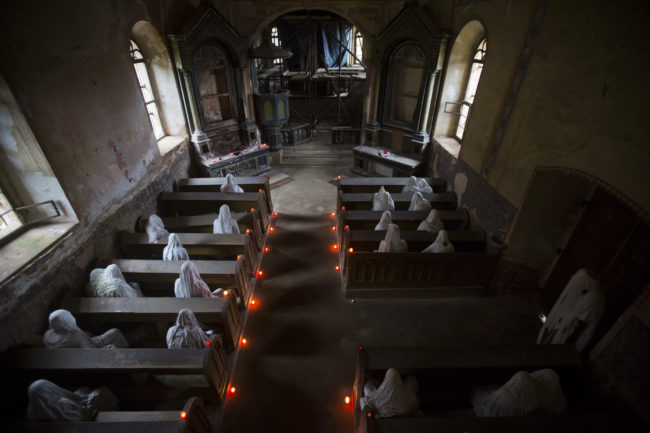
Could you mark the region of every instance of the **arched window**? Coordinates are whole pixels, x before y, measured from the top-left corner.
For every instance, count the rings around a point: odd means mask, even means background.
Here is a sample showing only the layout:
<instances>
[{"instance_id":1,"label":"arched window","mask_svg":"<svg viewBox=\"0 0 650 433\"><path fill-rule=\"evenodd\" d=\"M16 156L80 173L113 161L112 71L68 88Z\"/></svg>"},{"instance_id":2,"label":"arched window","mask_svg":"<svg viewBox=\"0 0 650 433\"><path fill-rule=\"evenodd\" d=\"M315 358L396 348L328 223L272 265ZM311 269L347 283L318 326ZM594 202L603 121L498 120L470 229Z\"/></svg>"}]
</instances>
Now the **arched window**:
<instances>
[{"instance_id":1,"label":"arched window","mask_svg":"<svg viewBox=\"0 0 650 433\"><path fill-rule=\"evenodd\" d=\"M348 57L348 65L360 65L363 60L363 37L360 31L356 27L352 27L350 41L352 55Z\"/></svg>"},{"instance_id":2,"label":"arched window","mask_svg":"<svg viewBox=\"0 0 650 433\"><path fill-rule=\"evenodd\" d=\"M130 40L130 52L140 87L151 124L156 138L158 140L164 137L165 133L163 129L155 97L155 93L150 81L144 57L139 47L134 40Z\"/></svg>"},{"instance_id":3,"label":"arched window","mask_svg":"<svg viewBox=\"0 0 650 433\"><path fill-rule=\"evenodd\" d=\"M414 43L406 43L397 47L390 57L389 64L388 80L384 100L385 107L384 112L384 123L412 130L417 130L421 104L421 90L423 86L425 62L425 56L423 50Z\"/></svg>"},{"instance_id":4,"label":"arched window","mask_svg":"<svg viewBox=\"0 0 650 433\"><path fill-rule=\"evenodd\" d=\"M473 58L464 98L460 103L460 112L456 136L457 140L462 140L467 122L476 93L486 57L487 49L487 42L484 38L479 44L476 50Z\"/></svg>"},{"instance_id":5,"label":"arched window","mask_svg":"<svg viewBox=\"0 0 650 433\"><path fill-rule=\"evenodd\" d=\"M278 47L282 46L281 45L281 41L280 40L278 27L274 26L271 30L271 40L272 44ZM276 58L272 61L274 65L282 65L284 59L280 58Z\"/></svg>"}]
</instances>

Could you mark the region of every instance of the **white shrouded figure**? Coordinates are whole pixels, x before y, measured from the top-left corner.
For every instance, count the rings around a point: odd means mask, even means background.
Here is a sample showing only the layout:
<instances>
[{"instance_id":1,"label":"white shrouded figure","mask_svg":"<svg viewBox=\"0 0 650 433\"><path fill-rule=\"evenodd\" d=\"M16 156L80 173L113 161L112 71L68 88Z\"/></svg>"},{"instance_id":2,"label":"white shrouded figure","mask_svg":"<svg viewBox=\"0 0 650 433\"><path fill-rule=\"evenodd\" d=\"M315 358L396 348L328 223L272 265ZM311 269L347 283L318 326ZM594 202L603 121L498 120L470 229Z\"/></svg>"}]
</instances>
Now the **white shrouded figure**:
<instances>
[{"instance_id":1,"label":"white shrouded figure","mask_svg":"<svg viewBox=\"0 0 650 433\"><path fill-rule=\"evenodd\" d=\"M169 328L166 336L167 346L169 349L192 348L204 348L209 338L202 328L192 311L186 308L182 308L178 313L175 325Z\"/></svg>"},{"instance_id":2,"label":"white shrouded figure","mask_svg":"<svg viewBox=\"0 0 650 433\"><path fill-rule=\"evenodd\" d=\"M455 252L455 248L449 239L448 232L443 229L439 231L437 236L433 243L426 248L421 252L425 253L451 253Z\"/></svg>"},{"instance_id":3,"label":"white shrouded figure","mask_svg":"<svg viewBox=\"0 0 650 433\"><path fill-rule=\"evenodd\" d=\"M556 372L550 369L544 369L530 373L522 371L516 373L502 386L496 389L486 389L475 392L472 398L472 405L477 416L489 417L508 416L545 415L558 415L566 409L566 400L560 386L559 378Z\"/></svg>"},{"instance_id":4,"label":"white shrouded figure","mask_svg":"<svg viewBox=\"0 0 650 433\"><path fill-rule=\"evenodd\" d=\"M544 324L538 335L537 344L555 344L574 343L578 349L582 351L588 343L592 336L596 327L604 312L605 306L605 297L603 289L600 285L598 276L591 271L583 268L579 270L572 276L548 315Z\"/></svg>"},{"instance_id":5,"label":"white shrouded figure","mask_svg":"<svg viewBox=\"0 0 650 433\"><path fill-rule=\"evenodd\" d=\"M436 209L432 209L429 213L426 219L422 221L419 225L417 229L419 231L426 231L432 233L437 233L444 228L444 223L441 219L439 211Z\"/></svg>"},{"instance_id":6,"label":"white shrouded figure","mask_svg":"<svg viewBox=\"0 0 650 433\"><path fill-rule=\"evenodd\" d=\"M101 387L92 391L82 388L74 392L64 389L45 379L39 379L32 383L28 389L29 404L28 409L28 419L32 422L79 421L92 421L98 411L116 410L118 403L117 399L106 387Z\"/></svg>"},{"instance_id":7,"label":"white shrouded figure","mask_svg":"<svg viewBox=\"0 0 650 433\"><path fill-rule=\"evenodd\" d=\"M389 224L386 234L385 239L380 242L378 250L375 250L375 252L384 253L402 253L407 252L407 243L400 238L400 232L399 227L395 224Z\"/></svg>"},{"instance_id":8,"label":"white shrouded figure","mask_svg":"<svg viewBox=\"0 0 650 433\"><path fill-rule=\"evenodd\" d=\"M228 193L243 193L244 191L236 182L234 176L231 174L227 174L226 177L226 183L222 184L220 188L221 192Z\"/></svg>"},{"instance_id":9,"label":"white shrouded figure","mask_svg":"<svg viewBox=\"0 0 650 433\"><path fill-rule=\"evenodd\" d=\"M390 193L386 191L383 185L382 185L377 193L374 194L373 199L373 205L372 210L387 211L385 210L391 211L395 211L395 205Z\"/></svg>"},{"instance_id":10,"label":"white shrouded figure","mask_svg":"<svg viewBox=\"0 0 650 433\"><path fill-rule=\"evenodd\" d=\"M427 211L427 212L431 210L431 203L422 196L422 193L416 191L412 196L408 211Z\"/></svg>"},{"instance_id":11,"label":"white shrouded figure","mask_svg":"<svg viewBox=\"0 0 650 433\"><path fill-rule=\"evenodd\" d=\"M201 277L195 265L190 261L185 261L181 267L179 278L175 280L174 291L176 297L179 298L202 297L212 297L214 296L209 287Z\"/></svg>"},{"instance_id":12,"label":"white shrouded figure","mask_svg":"<svg viewBox=\"0 0 650 433\"><path fill-rule=\"evenodd\" d=\"M389 417L408 415L418 410L419 406L419 401L417 395L417 383L414 377L410 377L402 381L399 371L393 368L389 368L381 385L377 388L370 382L364 385L364 395L361 400L362 407L368 406L372 409L376 416L384 418Z\"/></svg>"},{"instance_id":13,"label":"white shrouded figure","mask_svg":"<svg viewBox=\"0 0 650 433\"><path fill-rule=\"evenodd\" d=\"M376 225L374 230L377 231L383 230L387 230L389 225L392 224L392 220L390 211L384 211L377 225Z\"/></svg>"},{"instance_id":14,"label":"white shrouded figure","mask_svg":"<svg viewBox=\"0 0 650 433\"><path fill-rule=\"evenodd\" d=\"M162 238L166 238L170 233L165 229L164 224L161 218L155 214L151 214L148 219L145 229L148 236L149 243L156 243Z\"/></svg>"},{"instance_id":15,"label":"white shrouded figure","mask_svg":"<svg viewBox=\"0 0 650 433\"><path fill-rule=\"evenodd\" d=\"M418 179L414 176L411 176L402 189L402 193L413 192L419 192L432 193L433 191L431 187L428 182L424 179Z\"/></svg>"},{"instance_id":16,"label":"white shrouded figure","mask_svg":"<svg viewBox=\"0 0 650 433\"><path fill-rule=\"evenodd\" d=\"M119 268L116 264L112 264L104 268L97 268L92 270L90 274L90 279L87 288L87 295L95 297L141 297L142 295L136 283L131 284L127 283Z\"/></svg>"},{"instance_id":17,"label":"white shrouded figure","mask_svg":"<svg viewBox=\"0 0 650 433\"><path fill-rule=\"evenodd\" d=\"M169 236L167 245L163 251L162 259L166 261L173 261L188 260L190 259L189 255L187 251L183 246L178 235L175 233L171 233Z\"/></svg>"},{"instance_id":18,"label":"white shrouded figure","mask_svg":"<svg viewBox=\"0 0 650 433\"><path fill-rule=\"evenodd\" d=\"M125 337L117 328L113 328L100 335L95 337L91 337L78 327L75 317L68 310L59 309L51 313L49 317L49 329L43 334L43 346L49 349L64 348L123 348L128 347L128 343Z\"/></svg>"},{"instance_id":19,"label":"white shrouded figure","mask_svg":"<svg viewBox=\"0 0 650 433\"><path fill-rule=\"evenodd\" d=\"M238 224L236 220L232 217L230 209L227 204L223 204L220 208L218 216L213 223L213 234L239 234L240 232Z\"/></svg>"}]
</instances>

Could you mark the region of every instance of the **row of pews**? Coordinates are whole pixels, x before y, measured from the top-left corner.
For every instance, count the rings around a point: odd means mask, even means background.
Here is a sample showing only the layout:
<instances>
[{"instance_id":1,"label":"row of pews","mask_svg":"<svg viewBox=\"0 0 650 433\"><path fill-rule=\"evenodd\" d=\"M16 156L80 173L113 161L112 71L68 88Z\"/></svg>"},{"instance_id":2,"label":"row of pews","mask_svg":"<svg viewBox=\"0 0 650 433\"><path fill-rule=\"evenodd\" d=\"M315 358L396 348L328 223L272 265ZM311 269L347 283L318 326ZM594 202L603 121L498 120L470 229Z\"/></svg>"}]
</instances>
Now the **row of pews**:
<instances>
[{"instance_id":1,"label":"row of pews","mask_svg":"<svg viewBox=\"0 0 650 433\"><path fill-rule=\"evenodd\" d=\"M374 297L426 297L482 295L489 284L500 254L486 252L486 236L484 230L471 230L468 210L457 208L455 193L444 191L445 183L438 179L426 179L434 192L421 194L431 205L431 209L437 209L455 249L453 253L424 254L420 252L436 239L437 234L417 230L418 225L427 217L428 211L408 211L413 192L401 192L409 178L343 178L338 180L337 218L338 246L340 257L340 267L345 296L351 298ZM382 185L391 195L396 208L391 213L392 223L399 225L401 238L406 241L408 248L407 252L373 254L386 235L386 230L374 230L382 215L382 211L371 210L374 194Z\"/></svg>"},{"instance_id":2,"label":"row of pews","mask_svg":"<svg viewBox=\"0 0 650 433\"><path fill-rule=\"evenodd\" d=\"M268 177L242 177L235 179L244 193L220 192L225 178L182 179L176 182L173 192L163 192L158 203L165 229L178 235L192 262L211 291L222 289L218 297L175 298L174 282L178 278L183 261L162 261L162 254L167 238L151 244L145 230L147 219L144 215L135 223L135 232L119 232L119 243L122 257L99 258L96 268L117 264L127 282L138 284L143 296L134 298L70 296L63 300L61 307L74 315L81 328L93 330L116 326L127 335L147 334L143 339L127 348L108 349L19 347L11 349L7 355L7 372L17 375L22 386L36 379L45 378L67 389L82 386L107 386L120 402L120 411L99 412L93 422L24 423L9 425L7 431L160 432L212 432L212 427L202 405L220 405L228 394L236 390L229 385L231 365L240 342L244 315L252 299L252 289L263 251L265 235L273 210ZM178 313L183 307L191 310L204 328L214 330L204 348L167 349L165 342L166 330L176 321ZM230 206L241 234L212 234L213 223L222 204ZM171 407L183 407L179 410L166 410Z\"/></svg>"}]
</instances>

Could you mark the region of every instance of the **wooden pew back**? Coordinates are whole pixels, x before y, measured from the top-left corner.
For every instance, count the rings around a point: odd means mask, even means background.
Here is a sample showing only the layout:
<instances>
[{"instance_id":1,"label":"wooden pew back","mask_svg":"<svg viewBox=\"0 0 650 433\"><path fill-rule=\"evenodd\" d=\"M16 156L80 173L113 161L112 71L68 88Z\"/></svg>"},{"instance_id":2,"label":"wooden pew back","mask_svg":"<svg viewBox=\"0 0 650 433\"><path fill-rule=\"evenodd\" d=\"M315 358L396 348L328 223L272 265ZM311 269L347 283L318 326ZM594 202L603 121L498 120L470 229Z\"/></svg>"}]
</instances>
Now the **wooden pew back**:
<instances>
[{"instance_id":1,"label":"wooden pew back","mask_svg":"<svg viewBox=\"0 0 650 433\"><path fill-rule=\"evenodd\" d=\"M222 185L226 183L226 177L212 177L208 178L186 178L177 180L174 185L174 191L181 192L220 192ZM257 192L264 191L266 197L267 211L272 214L273 208L271 198L271 190L268 176L249 176L239 177L235 176L235 182L246 192Z\"/></svg>"},{"instance_id":2,"label":"wooden pew back","mask_svg":"<svg viewBox=\"0 0 650 433\"><path fill-rule=\"evenodd\" d=\"M344 206L346 210L372 210L372 206L374 197L374 193L349 193L339 192L339 205L338 210L342 210ZM422 193L423 197L430 202L433 209L444 210L451 210L456 208L456 198L454 192L444 192L440 193ZM396 193L391 195L394 202L396 210L408 210L413 193Z\"/></svg>"},{"instance_id":3,"label":"wooden pew back","mask_svg":"<svg viewBox=\"0 0 650 433\"><path fill-rule=\"evenodd\" d=\"M343 192L348 193L376 193L383 185L385 190L391 193L401 193L404 186L410 178L408 177L362 177L358 178L341 178L338 182L338 189ZM432 188L434 193L445 191L446 184L443 179L435 178L417 178L420 179L425 179Z\"/></svg>"}]
</instances>

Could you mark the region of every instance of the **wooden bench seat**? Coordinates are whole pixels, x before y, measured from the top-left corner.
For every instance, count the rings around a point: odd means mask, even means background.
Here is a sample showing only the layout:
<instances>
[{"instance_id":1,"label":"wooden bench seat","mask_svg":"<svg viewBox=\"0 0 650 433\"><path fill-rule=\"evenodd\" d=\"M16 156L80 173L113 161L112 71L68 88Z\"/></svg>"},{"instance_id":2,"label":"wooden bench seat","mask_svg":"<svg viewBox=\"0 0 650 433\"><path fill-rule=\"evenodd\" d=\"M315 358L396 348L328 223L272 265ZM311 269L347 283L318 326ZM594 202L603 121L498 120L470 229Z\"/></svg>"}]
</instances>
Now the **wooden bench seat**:
<instances>
[{"instance_id":1,"label":"wooden bench seat","mask_svg":"<svg viewBox=\"0 0 650 433\"><path fill-rule=\"evenodd\" d=\"M243 234L183 233L178 233L179 239L192 259L215 259L236 260L239 255L248 273L252 276L257 268L259 257L259 251L254 244L251 235ZM121 231L120 236L120 245L122 253L129 258L161 259L166 244L162 243L150 244L146 233L136 233Z\"/></svg>"},{"instance_id":2,"label":"wooden bench seat","mask_svg":"<svg viewBox=\"0 0 650 433\"><path fill-rule=\"evenodd\" d=\"M582 367L582 357L573 345L532 345L524 347L442 349L424 348L361 348L358 353L353 390L355 432L378 432L382 433L440 431L449 432L478 431L533 431L526 428L517 430L518 427L532 425L536 416L527 420L517 419L478 418L471 414L470 392L473 386L490 385L501 386L515 373L522 370L531 371L543 368L552 368L560 375L563 390L570 401L579 385ZM395 418L375 418L369 408L362 411L360 405L364 385L371 377L381 382L388 368L396 368L403 377L414 375L418 382L418 391L421 411L425 416L410 416ZM556 424L545 419L556 417L539 417L546 426ZM448 416L453 409L460 410L461 416ZM564 429L556 430L547 431L574 431ZM434 415L441 412L440 418ZM503 424L504 430L499 429Z\"/></svg>"},{"instance_id":3,"label":"wooden bench seat","mask_svg":"<svg viewBox=\"0 0 650 433\"><path fill-rule=\"evenodd\" d=\"M348 193L376 193L383 185L385 190L391 193L401 193L405 185L410 178L408 177L361 177L357 178L342 178L338 180L338 189L343 192ZM444 191L446 187L446 183L443 179L435 178L417 178L420 179L425 179L435 193Z\"/></svg>"},{"instance_id":4,"label":"wooden bench seat","mask_svg":"<svg viewBox=\"0 0 650 433\"><path fill-rule=\"evenodd\" d=\"M385 239L386 234L386 230L355 230L349 229L344 231L341 252L345 252L351 247L356 252L371 252L377 249L381 241ZM486 239L484 231L474 230L448 230L449 239L454 246L456 252L473 252L478 253L485 252L486 244ZM431 244L436 239L437 235L429 232L413 230L400 230L400 237L407 242L408 252L420 252Z\"/></svg>"},{"instance_id":5,"label":"wooden bench seat","mask_svg":"<svg viewBox=\"0 0 650 433\"><path fill-rule=\"evenodd\" d=\"M184 262L140 259L100 259L97 266L103 268L111 264L117 264L128 282L138 282L141 286L144 295L153 295L165 297L174 297L174 282L179 276L181 267ZM214 290L218 288L229 289L235 289L241 298L243 307L247 307L251 293L251 280L244 270L240 261L192 260L204 281Z\"/></svg>"},{"instance_id":6,"label":"wooden bench seat","mask_svg":"<svg viewBox=\"0 0 650 433\"><path fill-rule=\"evenodd\" d=\"M339 192L339 211L345 206L345 210L372 210L374 193L349 193ZM442 193L424 193L422 194L425 199L430 201L433 209L444 210L451 210L456 208L456 198L454 192L444 192ZM408 210L413 193L396 193L391 195L394 202L396 210Z\"/></svg>"},{"instance_id":7,"label":"wooden bench seat","mask_svg":"<svg viewBox=\"0 0 650 433\"><path fill-rule=\"evenodd\" d=\"M268 225L270 214L268 211L265 198L266 194L263 192L228 193L216 192L163 192L160 196L160 202L161 208L172 214L179 215L195 215L213 212L218 212L220 207L224 204L228 205L232 212L244 212L254 210L258 212L263 230L265 230Z\"/></svg>"},{"instance_id":8,"label":"wooden bench seat","mask_svg":"<svg viewBox=\"0 0 650 433\"><path fill-rule=\"evenodd\" d=\"M0 431L23 433L68 433L72 432L85 433L209 433L213 430L200 398L192 397L185 404L181 410L141 411L108 411L98 412L93 422L76 422L20 423L0 425ZM180 416L184 411L184 417Z\"/></svg>"},{"instance_id":9,"label":"wooden bench seat","mask_svg":"<svg viewBox=\"0 0 650 433\"><path fill-rule=\"evenodd\" d=\"M212 177L208 178L185 178L177 180L174 185L174 191L183 192L219 192L222 185L226 183L226 177ZM271 198L271 190L268 176L249 176L239 177L235 176L235 182L246 192L259 192L260 189L265 192L268 213L272 213L273 209Z\"/></svg>"},{"instance_id":10,"label":"wooden bench seat","mask_svg":"<svg viewBox=\"0 0 650 433\"><path fill-rule=\"evenodd\" d=\"M107 323L114 324L151 322L160 324L160 329L166 332L169 326L176 321L178 312L184 308L190 309L200 323L223 332L225 345L230 348L236 348L239 341L242 325L238 309L234 297L229 296L221 298L177 298L173 297L141 298L123 298L113 297L109 298L89 297L64 299L61 307L71 312L81 324L88 324Z\"/></svg>"},{"instance_id":11,"label":"wooden bench seat","mask_svg":"<svg viewBox=\"0 0 650 433\"><path fill-rule=\"evenodd\" d=\"M208 346L201 349L132 348L116 349L70 349L16 348L9 351L7 362L9 368L34 378L46 378L66 388L76 385L85 385L90 387L108 385L126 409L131 407L125 402L129 401L138 406L143 395L152 400L165 400L178 393L175 387L182 387L184 391L192 390L195 394L213 401L222 401L226 393L229 377L229 369L220 336L212 336ZM167 379L176 380L177 386L170 385ZM181 380L192 381L193 385L181 384ZM142 384L142 373L147 377Z\"/></svg>"},{"instance_id":12,"label":"wooden bench seat","mask_svg":"<svg viewBox=\"0 0 650 433\"><path fill-rule=\"evenodd\" d=\"M214 221L218 216L218 212L189 216L171 217L163 217L162 220L165 227L170 233L213 233L213 225ZM262 250L264 239L264 232L257 211L251 213L250 210L247 212L234 212L230 215L238 222L239 229L242 234L250 234L257 250ZM136 224L136 232L145 232L148 217L140 217ZM159 244L166 244L166 241L160 240Z\"/></svg>"}]
</instances>

